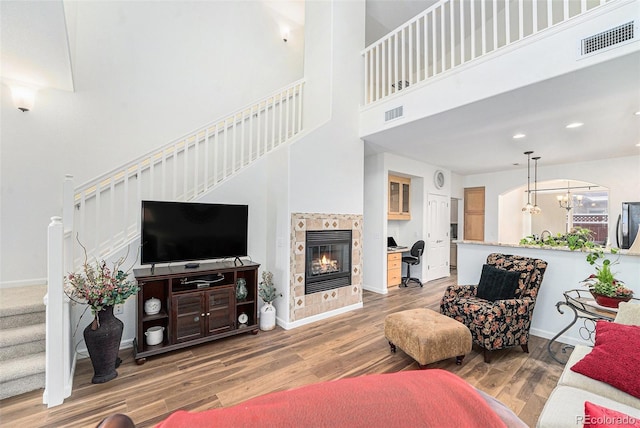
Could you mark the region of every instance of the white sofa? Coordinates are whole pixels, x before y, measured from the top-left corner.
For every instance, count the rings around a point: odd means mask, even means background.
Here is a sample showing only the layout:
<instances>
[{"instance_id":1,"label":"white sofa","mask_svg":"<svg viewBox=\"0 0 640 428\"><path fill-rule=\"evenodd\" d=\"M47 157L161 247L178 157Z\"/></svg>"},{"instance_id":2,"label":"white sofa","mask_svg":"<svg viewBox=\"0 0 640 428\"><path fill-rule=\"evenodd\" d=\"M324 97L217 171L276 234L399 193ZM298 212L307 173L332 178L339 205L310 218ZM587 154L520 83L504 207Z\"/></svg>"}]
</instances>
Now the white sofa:
<instances>
[{"instance_id":1,"label":"white sofa","mask_svg":"<svg viewBox=\"0 0 640 428\"><path fill-rule=\"evenodd\" d=\"M536 426L540 428L573 427L582 427L584 420L584 402L589 401L598 405L621 412L640 421L640 399L633 396L603 382L596 380L575 372L569 369L591 351L592 347L577 345L573 351L555 388L548 399L538 420ZM621 305L618 315L614 322L630 325L640 325L640 305L629 303Z\"/></svg>"}]
</instances>

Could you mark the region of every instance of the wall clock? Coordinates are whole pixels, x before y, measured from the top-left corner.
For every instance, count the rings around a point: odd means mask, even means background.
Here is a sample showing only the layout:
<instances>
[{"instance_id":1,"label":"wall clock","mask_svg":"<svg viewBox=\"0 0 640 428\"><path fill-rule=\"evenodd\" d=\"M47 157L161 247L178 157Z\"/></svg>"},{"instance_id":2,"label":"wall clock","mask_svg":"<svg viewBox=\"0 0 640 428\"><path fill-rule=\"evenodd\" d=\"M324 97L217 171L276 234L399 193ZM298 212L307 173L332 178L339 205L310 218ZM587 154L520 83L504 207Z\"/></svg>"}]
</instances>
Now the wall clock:
<instances>
[{"instance_id":1,"label":"wall clock","mask_svg":"<svg viewBox=\"0 0 640 428\"><path fill-rule=\"evenodd\" d=\"M437 170L434 175L434 182L435 186L437 189L441 189L444 187L445 183L445 176L443 171L439 170Z\"/></svg>"}]
</instances>

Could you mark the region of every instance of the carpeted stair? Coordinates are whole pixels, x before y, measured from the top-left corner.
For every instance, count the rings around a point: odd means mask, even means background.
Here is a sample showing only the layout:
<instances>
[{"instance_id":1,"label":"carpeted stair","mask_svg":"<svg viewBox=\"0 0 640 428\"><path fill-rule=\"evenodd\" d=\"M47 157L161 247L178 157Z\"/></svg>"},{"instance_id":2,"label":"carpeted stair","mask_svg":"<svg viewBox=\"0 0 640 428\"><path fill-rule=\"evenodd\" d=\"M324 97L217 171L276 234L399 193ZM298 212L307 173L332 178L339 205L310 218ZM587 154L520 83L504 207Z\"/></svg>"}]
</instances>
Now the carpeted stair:
<instances>
[{"instance_id":1,"label":"carpeted stair","mask_svg":"<svg viewBox=\"0 0 640 428\"><path fill-rule=\"evenodd\" d=\"M0 400L34 390L44 388L45 384L45 306L42 299L46 293L46 285L12 288L0 289Z\"/></svg>"}]
</instances>

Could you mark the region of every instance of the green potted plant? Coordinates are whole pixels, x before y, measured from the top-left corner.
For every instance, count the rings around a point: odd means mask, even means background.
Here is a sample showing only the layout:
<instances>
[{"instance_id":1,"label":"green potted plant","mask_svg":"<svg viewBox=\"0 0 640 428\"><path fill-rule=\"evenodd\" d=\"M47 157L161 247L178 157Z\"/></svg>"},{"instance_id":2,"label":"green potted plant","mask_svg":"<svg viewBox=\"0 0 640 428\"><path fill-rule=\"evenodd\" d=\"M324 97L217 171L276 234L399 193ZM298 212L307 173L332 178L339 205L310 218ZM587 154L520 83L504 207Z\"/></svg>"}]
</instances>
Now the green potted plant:
<instances>
[{"instance_id":1,"label":"green potted plant","mask_svg":"<svg viewBox=\"0 0 640 428\"><path fill-rule=\"evenodd\" d=\"M592 273L589 277L582 281L589 289L598 304L602 306L617 308L620 302L631 300L634 291L626 287L623 281L615 278L615 274L611 271L611 266L616 264L619 260L611 261L604 252L603 248L593 248L586 258L587 261L590 265L595 266L595 273ZM611 253L616 254L618 249L612 248Z\"/></svg>"},{"instance_id":2,"label":"green potted plant","mask_svg":"<svg viewBox=\"0 0 640 428\"><path fill-rule=\"evenodd\" d=\"M282 294L277 292L276 288L273 284L273 274L269 271L264 271L262 274L262 280L259 284L258 291L259 296L265 303L260 310L260 315L259 326L261 330L266 331L274 329L276 325L276 310L272 302L278 297L282 297Z\"/></svg>"}]
</instances>

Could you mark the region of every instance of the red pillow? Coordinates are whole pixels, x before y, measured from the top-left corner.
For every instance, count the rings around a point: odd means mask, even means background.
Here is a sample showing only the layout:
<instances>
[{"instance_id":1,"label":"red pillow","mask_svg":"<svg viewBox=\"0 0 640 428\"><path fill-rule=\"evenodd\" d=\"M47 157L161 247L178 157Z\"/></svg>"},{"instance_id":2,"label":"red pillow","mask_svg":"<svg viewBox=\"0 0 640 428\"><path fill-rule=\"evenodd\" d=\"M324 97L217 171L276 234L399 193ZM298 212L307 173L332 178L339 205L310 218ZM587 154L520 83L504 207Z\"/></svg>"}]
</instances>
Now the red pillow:
<instances>
[{"instance_id":1,"label":"red pillow","mask_svg":"<svg viewBox=\"0 0 640 428\"><path fill-rule=\"evenodd\" d=\"M640 326L627 325L604 321L598 321L596 325L596 332L595 345L592 351L570 368L573 371L606 383L640 399L640 351Z\"/></svg>"},{"instance_id":2,"label":"red pillow","mask_svg":"<svg viewBox=\"0 0 640 428\"><path fill-rule=\"evenodd\" d=\"M636 428L640 428L640 419L615 410L600 406L591 402L585 401L584 405L585 409L585 418L583 428L613 428L617 427Z\"/></svg>"}]
</instances>

